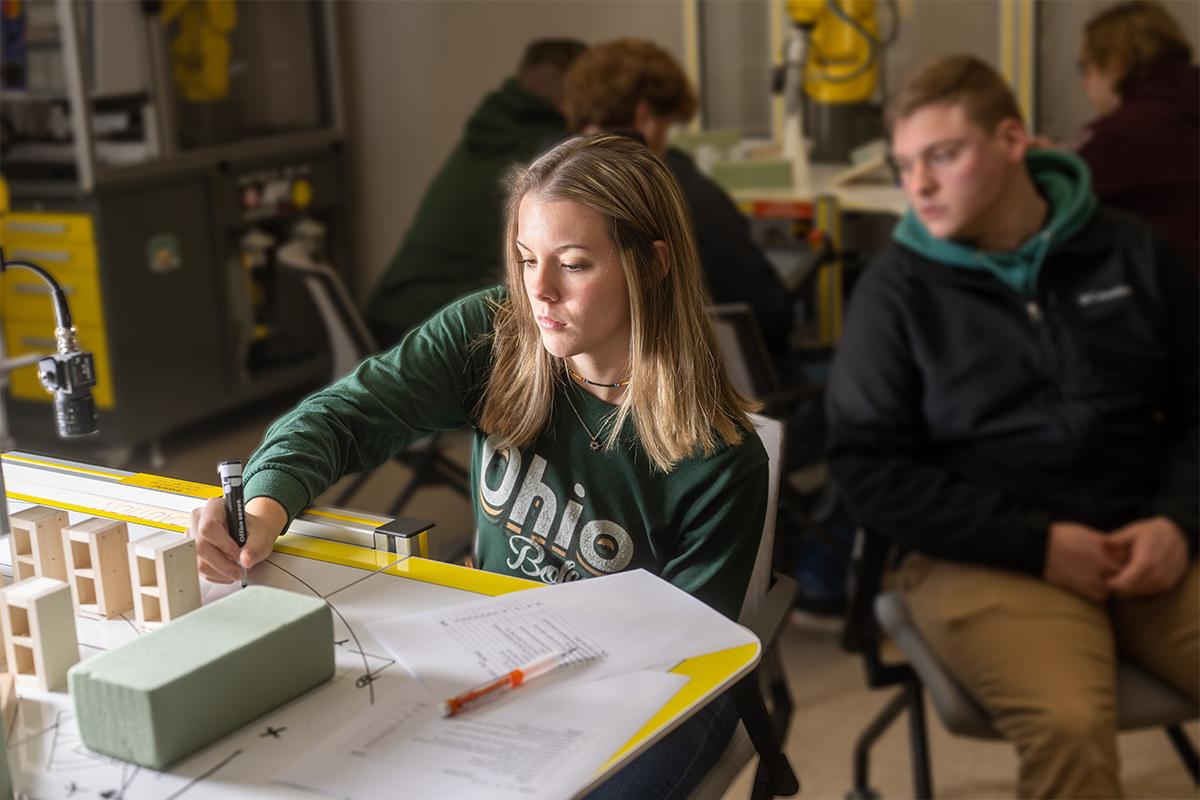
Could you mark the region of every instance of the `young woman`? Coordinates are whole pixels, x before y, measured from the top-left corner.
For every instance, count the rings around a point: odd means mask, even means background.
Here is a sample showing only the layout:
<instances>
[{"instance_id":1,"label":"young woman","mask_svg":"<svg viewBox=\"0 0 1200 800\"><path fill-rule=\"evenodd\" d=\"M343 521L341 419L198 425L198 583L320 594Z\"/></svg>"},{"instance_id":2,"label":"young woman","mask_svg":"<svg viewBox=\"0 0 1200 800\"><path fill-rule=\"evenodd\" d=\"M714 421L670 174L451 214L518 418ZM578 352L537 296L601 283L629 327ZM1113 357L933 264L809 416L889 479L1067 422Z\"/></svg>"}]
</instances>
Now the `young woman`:
<instances>
[{"instance_id":1,"label":"young woman","mask_svg":"<svg viewBox=\"0 0 1200 800\"><path fill-rule=\"evenodd\" d=\"M220 498L201 508L193 522L201 571L210 581L229 582L269 554L272 542L294 516L344 473L373 468L407 444L433 431L471 426L475 433L472 457L477 564L484 569L554 583L638 568L652 571L731 617L737 617L751 573L764 519L767 489L767 457L746 415L749 405L731 389L706 314L707 302L683 200L671 173L649 149L626 137L602 135L569 140L511 178L507 211L506 286L467 297L444 310L387 353L365 360L352 375L311 396L272 426L246 468L248 545L239 552L227 533ZM605 784L598 794L613 797L684 797L725 746L738 720L731 701L722 697Z\"/></svg>"}]
</instances>

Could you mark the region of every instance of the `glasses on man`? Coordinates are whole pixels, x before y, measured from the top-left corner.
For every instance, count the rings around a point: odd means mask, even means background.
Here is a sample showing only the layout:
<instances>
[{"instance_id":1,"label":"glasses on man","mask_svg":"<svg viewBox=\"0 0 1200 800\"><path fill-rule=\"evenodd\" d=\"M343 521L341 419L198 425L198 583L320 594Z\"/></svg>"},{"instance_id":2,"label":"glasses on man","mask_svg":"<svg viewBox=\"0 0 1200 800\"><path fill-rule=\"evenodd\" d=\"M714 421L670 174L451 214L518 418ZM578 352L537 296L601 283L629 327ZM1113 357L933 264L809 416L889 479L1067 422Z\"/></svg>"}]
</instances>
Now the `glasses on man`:
<instances>
[{"instance_id":1,"label":"glasses on man","mask_svg":"<svg viewBox=\"0 0 1200 800\"><path fill-rule=\"evenodd\" d=\"M918 154L915 159L890 153L887 158L897 183L902 184L911 173L915 162L919 161L926 170L936 175L946 168L953 164L968 145L967 139L956 139L941 141L927 147Z\"/></svg>"}]
</instances>

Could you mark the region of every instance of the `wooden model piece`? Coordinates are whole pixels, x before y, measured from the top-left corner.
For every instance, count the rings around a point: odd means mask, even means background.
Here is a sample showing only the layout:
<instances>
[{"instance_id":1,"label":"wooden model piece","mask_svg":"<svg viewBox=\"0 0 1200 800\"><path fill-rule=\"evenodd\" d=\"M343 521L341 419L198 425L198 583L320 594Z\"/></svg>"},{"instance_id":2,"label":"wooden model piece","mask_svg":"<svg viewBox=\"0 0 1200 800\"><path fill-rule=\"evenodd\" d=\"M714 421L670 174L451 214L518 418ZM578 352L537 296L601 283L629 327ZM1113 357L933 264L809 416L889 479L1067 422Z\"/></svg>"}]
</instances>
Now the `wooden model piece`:
<instances>
[{"instance_id":1,"label":"wooden model piece","mask_svg":"<svg viewBox=\"0 0 1200 800\"><path fill-rule=\"evenodd\" d=\"M14 582L36 576L43 576L65 581L67 576L62 540L62 529L68 525L68 514L62 510L41 506L35 506L10 515L11 532L10 541Z\"/></svg>"},{"instance_id":2,"label":"wooden model piece","mask_svg":"<svg viewBox=\"0 0 1200 800\"><path fill-rule=\"evenodd\" d=\"M169 622L200 606L200 593L195 541L188 537L169 532L154 535L128 543L128 554L137 623L143 628Z\"/></svg>"},{"instance_id":3,"label":"wooden model piece","mask_svg":"<svg viewBox=\"0 0 1200 800\"><path fill-rule=\"evenodd\" d=\"M67 563L68 579L77 611L112 619L133 607L128 551L128 530L125 522L93 517L63 529L63 548Z\"/></svg>"},{"instance_id":4,"label":"wooden model piece","mask_svg":"<svg viewBox=\"0 0 1200 800\"><path fill-rule=\"evenodd\" d=\"M0 673L0 716L3 720L4 730L11 731L15 718L18 697L16 691L14 677L10 672Z\"/></svg>"},{"instance_id":5,"label":"wooden model piece","mask_svg":"<svg viewBox=\"0 0 1200 800\"><path fill-rule=\"evenodd\" d=\"M64 581L38 575L0 589L0 624L3 628L8 667L18 684L49 691L65 686L68 668L80 660L70 588Z\"/></svg>"},{"instance_id":6,"label":"wooden model piece","mask_svg":"<svg viewBox=\"0 0 1200 800\"><path fill-rule=\"evenodd\" d=\"M9 736L13 728L16 696L11 675L4 673L0 673L0 695L4 698L3 703L12 703L12 715L6 704L3 716L3 724L0 728L0 735L5 743L9 741ZM12 785L12 776L7 756L7 748L3 746L0 750L0 797L6 800L15 796Z\"/></svg>"}]
</instances>

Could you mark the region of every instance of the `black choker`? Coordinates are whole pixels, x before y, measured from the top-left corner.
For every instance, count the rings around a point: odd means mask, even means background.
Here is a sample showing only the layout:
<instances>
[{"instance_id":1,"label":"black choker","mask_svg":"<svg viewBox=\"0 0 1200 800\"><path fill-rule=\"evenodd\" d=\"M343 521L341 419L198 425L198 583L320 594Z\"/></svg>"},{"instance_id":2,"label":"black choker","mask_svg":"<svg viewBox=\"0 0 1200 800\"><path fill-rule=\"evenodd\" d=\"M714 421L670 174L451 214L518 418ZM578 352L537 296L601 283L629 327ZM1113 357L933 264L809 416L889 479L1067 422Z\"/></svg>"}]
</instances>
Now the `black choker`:
<instances>
[{"instance_id":1,"label":"black choker","mask_svg":"<svg viewBox=\"0 0 1200 800\"><path fill-rule=\"evenodd\" d=\"M630 383L630 379L616 383L604 383L592 381L584 377L573 370L567 369L572 378L581 383L603 388L613 388L615 389L627 387Z\"/></svg>"}]
</instances>

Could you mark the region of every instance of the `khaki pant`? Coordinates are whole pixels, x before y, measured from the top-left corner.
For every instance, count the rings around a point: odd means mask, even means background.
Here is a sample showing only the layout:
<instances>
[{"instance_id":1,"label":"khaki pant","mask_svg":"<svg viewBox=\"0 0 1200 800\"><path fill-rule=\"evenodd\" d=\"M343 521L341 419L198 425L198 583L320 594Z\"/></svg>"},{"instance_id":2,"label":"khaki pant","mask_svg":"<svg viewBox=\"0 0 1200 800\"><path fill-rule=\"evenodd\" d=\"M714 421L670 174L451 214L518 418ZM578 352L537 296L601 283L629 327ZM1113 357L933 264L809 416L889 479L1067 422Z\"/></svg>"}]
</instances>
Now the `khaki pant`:
<instances>
[{"instance_id":1,"label":"khaki pant","mask_svg":"<svg viewBox=\"0 0 1200 800\"><path fill-rule=\"evenodd\" d=\"M1018 792L1021 797L1121 797L1115 725L1115 653L1196 697L1200 683L1200 651L1198 645L1200 590L1196 563L1171 591L1151 597L1113 600L1102 606L1032 576L913 555L901 565L897 581L918 627L950 672L991 714L995 727L1016 745L1020 762Z\"/></svg>"}]
</instances>

